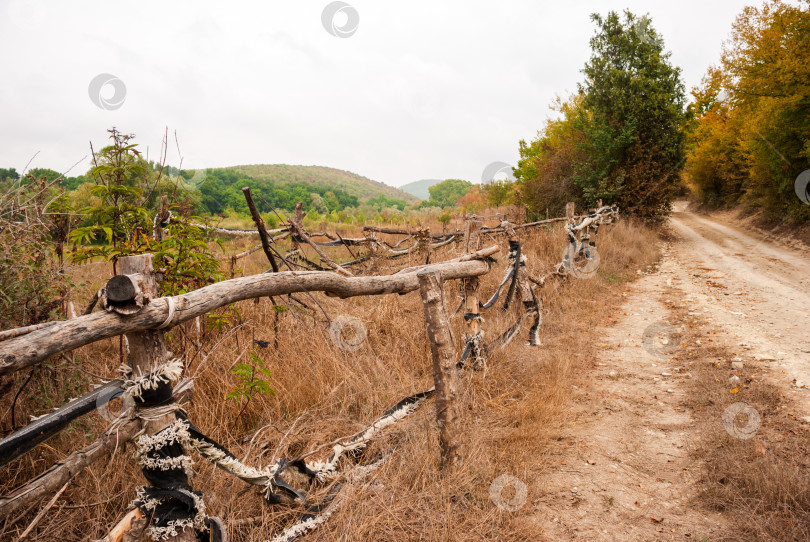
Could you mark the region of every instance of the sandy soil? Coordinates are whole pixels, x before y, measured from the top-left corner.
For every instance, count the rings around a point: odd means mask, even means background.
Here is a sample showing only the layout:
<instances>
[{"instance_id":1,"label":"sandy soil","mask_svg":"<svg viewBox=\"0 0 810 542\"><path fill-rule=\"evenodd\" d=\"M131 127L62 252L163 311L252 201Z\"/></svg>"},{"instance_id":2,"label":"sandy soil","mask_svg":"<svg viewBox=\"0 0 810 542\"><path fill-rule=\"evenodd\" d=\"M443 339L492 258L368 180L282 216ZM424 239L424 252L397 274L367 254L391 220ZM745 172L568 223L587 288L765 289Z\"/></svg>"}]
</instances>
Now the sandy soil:
<instances>
[{"instance_id":1,"label":"sandy soil","mask_svg":"<svg viewBox=\"0 0 810 542\"><path fill-rule=\"evenodd\" d=\"M756 230L739 228L726 216L710 218L686 212L681 205L670 221L677 240L668 245L658 271L642 277L630 286L615 325L595 332L603 338L595 369L584 388L572 390L575 398L574 419L563 438L569 445L560 455L553 474L546 477L535 519L544 540L622 541L673 540L733 540L724 517L697 506L696 501L703 465L690 456L690 448L698 439L695 425L686 404L689 374L663 353L660 341L668 326L676 327L664 302L681 303L721 332L713 337L738 361L760 365L765 375L784 390L789 403L799 416L810 416L810 390L803 387L810 382L810 338L803 328L810 311L810 258L800 250L777 244Z\"/></svg>"}]
</instances>

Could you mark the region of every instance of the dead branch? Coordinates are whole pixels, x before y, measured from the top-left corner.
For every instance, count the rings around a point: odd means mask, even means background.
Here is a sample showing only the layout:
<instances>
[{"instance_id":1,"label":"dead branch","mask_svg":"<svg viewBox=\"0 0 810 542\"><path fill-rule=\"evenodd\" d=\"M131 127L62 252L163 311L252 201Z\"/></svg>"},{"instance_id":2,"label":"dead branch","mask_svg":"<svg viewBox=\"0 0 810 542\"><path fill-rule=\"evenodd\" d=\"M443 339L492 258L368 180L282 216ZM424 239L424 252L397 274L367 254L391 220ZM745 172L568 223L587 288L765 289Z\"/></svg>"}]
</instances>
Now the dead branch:
<instances>
[{"instance_id":1,"label":"dead branch","mask_svg":"<svg viewBox=\"0 0 810 542\"><path fill-rule=\"evenodd\" d=\"M295 215L288 222L300 239L312 246L322 261L339 273L345 276L352 276L352 273L336 263L325 254L325 252L313 242L307 234L303 227L302 220L303 216L302 205L300 201L296 205Z\"/></svg>"},{"instance_id":2,"label":"dead branch","mask_svg":"<svg viewBox=\"0 0 810 542\"><path fill-rule=\"evenodd\" d=\"M278 265L270 247L270 241L263 220L258 212L252 197L251 192L249 187L243 187L242 190L250 212L259 234L261 242L261 245L271 265L273 272L278 272L279 270Z\"/></svg>"}]
</instances>

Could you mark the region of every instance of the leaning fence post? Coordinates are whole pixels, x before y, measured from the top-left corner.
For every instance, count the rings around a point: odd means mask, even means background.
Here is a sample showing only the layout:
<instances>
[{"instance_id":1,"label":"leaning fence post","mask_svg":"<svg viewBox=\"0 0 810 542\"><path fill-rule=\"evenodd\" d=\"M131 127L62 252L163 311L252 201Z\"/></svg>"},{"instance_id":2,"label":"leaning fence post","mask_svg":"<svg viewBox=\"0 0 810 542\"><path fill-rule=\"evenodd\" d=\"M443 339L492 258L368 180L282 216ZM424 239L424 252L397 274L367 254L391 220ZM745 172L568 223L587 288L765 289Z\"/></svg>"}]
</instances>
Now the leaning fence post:
<instances>
[{"instance_id":1,"label":"leaning fence post","mask_svg":"<svg viewBox=\"0 0 810 542\"><path fill-rule=\"evenodd\" d=\"M128 345L127 359L134 378L146 375L158 369L169 361L171 354L166 348L162 329L149 329L125 334ZM136 285L142 302L153 301L159 297L158 285L152 267L152 254L122 257L118 261L118 268L120 275L127 275ZM173 411L144 421L146 435L152 435L174 423L177 418ZM190 542L197 539L193 528L186 527L168 539L177 542ZM132 529L130 533L138 533L134 539L140 538L141 530L148 525L148 519L140 519L132 522ZM119 298L118 303L122 304L126 301Z\"/></svg>"},{"instance_id":2,"label":"leaning fence post","mask_svg":"<svg viewBox=\"0 0 810 542\"><path fill-rule=\"evenodd\" d=\"M458 392L458 376L456 366L456 359L448 316L444 304L443 287L440 271L427 268L417 273L424 310L428 337L432 354L436 404L436 412L441 450L441 464L444 469L460 461L459 446L458 410L457 400Z\"/></svg>"}]
</instances>

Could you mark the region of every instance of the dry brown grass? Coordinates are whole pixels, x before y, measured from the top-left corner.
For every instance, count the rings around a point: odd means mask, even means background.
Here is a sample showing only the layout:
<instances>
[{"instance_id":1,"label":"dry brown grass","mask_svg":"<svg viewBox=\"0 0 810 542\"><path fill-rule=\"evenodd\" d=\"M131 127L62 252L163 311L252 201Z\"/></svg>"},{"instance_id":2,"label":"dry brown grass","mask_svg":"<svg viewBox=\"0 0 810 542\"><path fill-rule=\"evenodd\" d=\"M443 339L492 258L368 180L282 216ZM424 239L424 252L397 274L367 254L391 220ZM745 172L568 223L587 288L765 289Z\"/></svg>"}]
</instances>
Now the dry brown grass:
<instances>
[{"instance_id":1,"label":"dry brown grass","mask_svg":"<svg viewBox=\"0 0 810 542\"><path fill-rule=\"evenodd\" d=\"M687 315L688 308L671 304L676 318L687 324L690 332L684 340L689 346L678 350L693 377L691 381L691 407L698 422L695 456L707 464L700 504L729 514L735 540L790 541L807 541L810 537L810 432L806 423L799 422L791 413L789 402L774 385L765 380L758 363L746 360L742 370L730 369L731 358L740 354L711 344L713 330L693 315ZM736 438L723 428L722 419L724 410L735 402L744 402L756 409L762 421L752 438ZM735 427L742 429L749 419L741 414L735 421ZM741 379L741 387L729 381L734 374ZM696 343L699 338L705 344L701 346Z\"/></svg>"},{"instance_id":2,"label":"dry brown grass","mask_svg":"<svg viewBox=\"0 0 810 542\"><path fill-rule=\"evenodd\" d=\"M541 348L526 347L527 327L508 348L492 355L485 370L464 372L465 441L463 466L444 477L441 472L432 402L390 430L367 454L394 449L388 460L368 480L343 488L341 510L307 540L523 540L536 538L539 527L532 519L536 497L541 492L545 458L554 450L559 427L564 424L571 386L592 360L592 348L600 339L591 332L619 301L618 289L609 287L632 279L636 272L659 257L655 233L623 220L596 236L602 262L598 277L546 286ZM272 341L274 312L268 299L238 303L241 318L220 333L208 330L197 355L192 322L169 332L170 349L193 359L188 371L196 377L196 391L187 413L199 428L253 465L266 464L278 457L296 455L362 428L402 397L431 387L431 363L419 295L415 294L341 300L315 295L329 315L349 314L361 318L368 328L368 340L358 352L344 353L330 342L322 314L284 312L279 319L278 349L257 349L272 371L275 395L254 400L238 421L239 405L223 399L236 383L229 369L237 358L248 356L254 338ZM122 448L113 457L79 475L37 529L36 540L85 540L101 537L119 519L143 481L130 452ZM232 540L267 540L295 519L302 509L265 506L255 490L200 461L195 464L194 488L203 491L209 513L226 519ZM16 423L83 391L100 376L112 377L119 363L117 340L106 340L77 350L66 359L55 360L37 371L21 398ZM0 471L3 493L44 471L51 463L92 440L107 425L94 414L74 423L70 429ZM528 234L523 243L532 273L540 275L560 260L564 246L564 233L557 227ZM500 510L488 499L490 483L504 472L519 477L530 487L527 506L515 513ZM511 324L516 313L503 314L499 305L484 314L488 340ZM92 292L109 277L109 265L80 268L77 278ZM0 539L15 539L37 511L37 506L12 525L0 526ZM501 261L482 282L482 292L491 293L504 272L504 253ZM244 266L247 275L267 268L262 252L256 252ZM450 311L459 303L455 282L446 291ZM457 343L464 332L459 314L452 318ZM456 255L455 247L436 254L435 262ZM228 247L234 251L251 243L243 238ZM262 517L248 525L234 526L237 520ZM6 429L11 424L7 410L0 421ZM312 493L315 500L327 493L325 488ZM18 386L27 375L16 375L14 383Z\"/></svg>"}]
</instances>

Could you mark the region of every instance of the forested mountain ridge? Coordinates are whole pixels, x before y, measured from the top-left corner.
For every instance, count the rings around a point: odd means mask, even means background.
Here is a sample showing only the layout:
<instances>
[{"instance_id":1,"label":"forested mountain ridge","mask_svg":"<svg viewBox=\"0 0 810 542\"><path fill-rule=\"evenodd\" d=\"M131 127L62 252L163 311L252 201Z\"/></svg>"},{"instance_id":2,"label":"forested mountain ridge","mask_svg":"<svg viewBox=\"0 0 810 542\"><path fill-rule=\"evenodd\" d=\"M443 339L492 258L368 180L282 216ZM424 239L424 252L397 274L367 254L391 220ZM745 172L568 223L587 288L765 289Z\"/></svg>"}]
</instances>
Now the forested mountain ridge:
<instances>
[{"instance_id":1,"label":"forested mountain ridge","mask_svg":"<svg viewBox=\"0 0 810 542\"><path fill-rule=\"evenodd\" d=\"M236 171L259 181L269 181L277 185L304 183L325 188L337 189L356 197L360 200L373 199L381 195L390 198L400 199L409 202L416 201L416 197L399 189L352 172L329 167L280 164L258 164L256 165L243 165L221 168Z\"/></svg>"}]
</instances>

